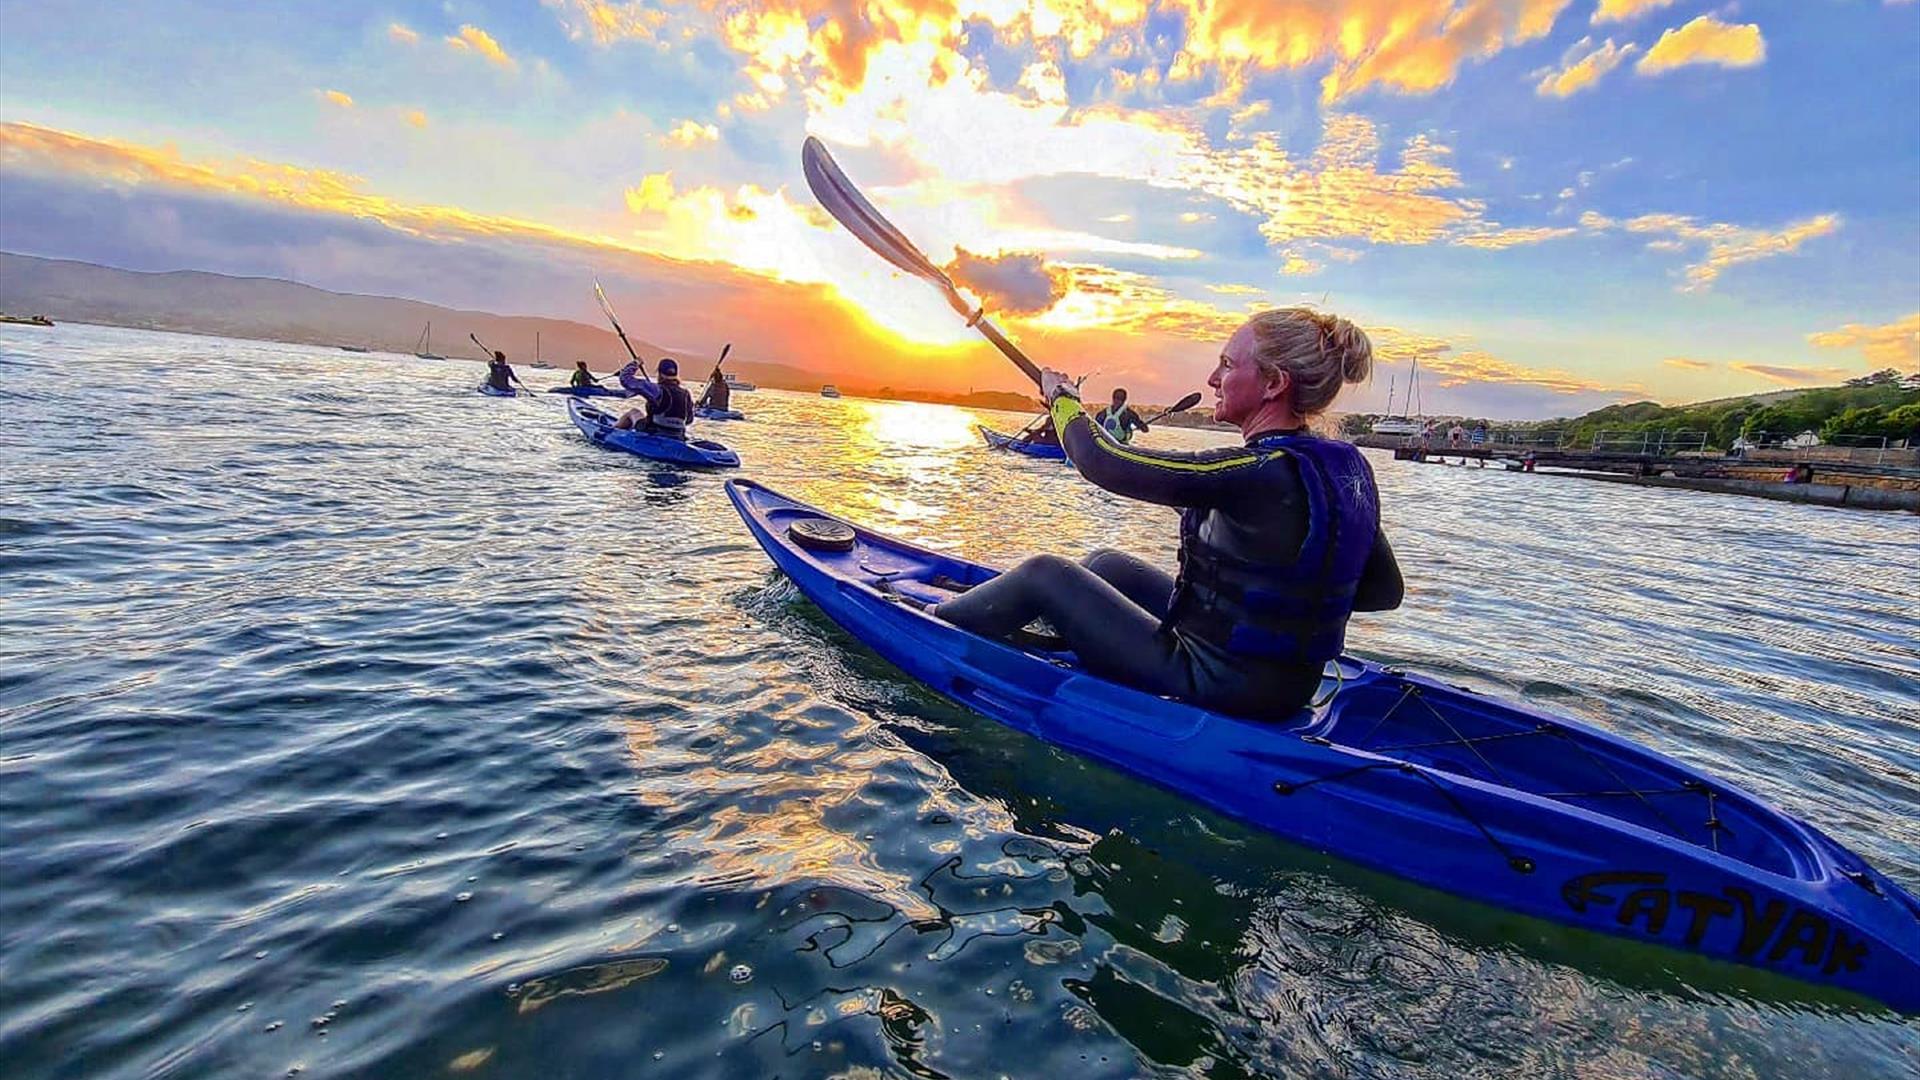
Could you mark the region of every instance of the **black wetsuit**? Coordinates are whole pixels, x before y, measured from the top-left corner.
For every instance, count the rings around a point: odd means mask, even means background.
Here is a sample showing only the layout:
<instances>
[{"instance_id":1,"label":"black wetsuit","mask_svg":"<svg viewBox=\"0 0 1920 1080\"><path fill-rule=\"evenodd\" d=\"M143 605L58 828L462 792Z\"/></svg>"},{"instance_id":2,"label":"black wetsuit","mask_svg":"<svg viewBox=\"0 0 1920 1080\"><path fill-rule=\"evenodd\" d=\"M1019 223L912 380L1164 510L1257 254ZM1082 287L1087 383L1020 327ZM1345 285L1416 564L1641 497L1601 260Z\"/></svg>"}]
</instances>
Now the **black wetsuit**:
<instances>
[{"instance_id":1,"label":"black wetsuit","mask_svg":"<svg viewBox=\"0 0 1920 1080\"><path fill-rule=\"evenodd\" d=\"M495 389L505 391L513 389L511 382L513 375L510 365L503 361L495 360L489 361L488 376L488 384Z\"/></svg>"},{"instance_id":2,"label":"black wetsuit","mask_svg":"<svg viewBox=\"0 0 1920 1080\"><path fill-rule=\"evenodd\" d=\"M1069 458L1086 479L1116 494L1183 509L1182 578L1176 578L1134 556L1101 550L1079 563L1052 554L1032 557L1001 576L938 606L937 616L978 633L1009 638L1044 617L1089 670L1105 678L1235 715L1265 719L1285 719L1313 697L1326 657L1340 650L1347 611L1394 609L1401 601L1404 582L1378 520L1371 475L1355 451L1353 471L1336 478L1351 489L1342 517L1324 510L1320 531L1310 533L1313 505L1343 498L1318 465L1312 466L1314 490L1308 491L1306 458L1299 433L1260 433L1243 446L1186 454L1141 450L1098 436L1078 402L1062 396L1052 412ZM1271 601L1222 616L1261 590L1241 587L1261 570L1290 577L1309 613L1279 611ZM1327 555L1331 585L1323 595L1313 590L1319 568L1295 565L1307 543ZM1331 542L1330 519L1349 523L1348 551Z\"/></svg>"},{"instance_id":3,"label":"black wetsuit","mask_svg":"<svg viewBox=\"0 0 1920 1080\"><path fill-rule=\"evenodd\" d=\"M687 438L687 429L695 417L692 397L677 379L661 379L656 385L655 395L645 397L646 418L645 429L647 433L680 439Z\"/></svg>"}]
</instances>

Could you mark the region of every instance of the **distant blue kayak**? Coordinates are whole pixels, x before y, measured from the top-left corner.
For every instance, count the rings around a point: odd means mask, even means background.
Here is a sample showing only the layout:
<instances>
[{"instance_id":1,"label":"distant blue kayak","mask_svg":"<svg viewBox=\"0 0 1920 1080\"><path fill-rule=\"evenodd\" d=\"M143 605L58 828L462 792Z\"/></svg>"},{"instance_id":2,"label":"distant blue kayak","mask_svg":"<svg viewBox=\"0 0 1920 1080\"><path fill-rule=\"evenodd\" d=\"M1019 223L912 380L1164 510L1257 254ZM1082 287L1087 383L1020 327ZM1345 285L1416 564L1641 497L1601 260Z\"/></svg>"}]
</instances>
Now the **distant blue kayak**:
<instances>
[{"instance_id":1,"label":"distant blue kayak","mask_svg":"<svg viewBox=\"0 0 1920 1080\"><path fill-rule=\"evenodd\" d=\"M482 395L494 397L517 397L520 392L516 389L508 389L504 390L496 388L488 384L482 384L478 389Z\"/></svg>"},{"instance_id":2,"label":"distant blue kayak","mask_svg":"<svg viewBox=\"0 0 1920 1080\"><path fill-rule=\"evenodd\" d=\"M573 398L567 404L570 417L581 432L598 445L627 452L648 459L687 465L717 467L737 467L740 463L737 454L720 443L699 439L679 440L614 427L617 416Z\"/></svg>"},{"instance_id":3,"label":"distant blue kayak","mask_svg":"<svg viewBox=\"0 0 1920 1080\"><path fill-rule=\"evenodd\" d=\"M983 425L975 425L989 447L1003 449L1037 458L1053 460L1065 460L1064 448L1055 443L1038 443L1003 434Z\"/></svg>"},{"instance_id":4,"label":"distant blue kayak","mask_svg":"<svg viewBox=\"0 0 1920 1080\"><path fill-rule=\"evenodd\" d=\"M938 694L1020 731L1131 773L1289 840L1479 902L1584 929L1657 944L1847 991L1905 1011L1920 1012L1920 900L1812 826L1686 765L1590 726L1349 657L1329 664L1321 704L1282 722L1250 722L1128 688L1089 674L1071 653L984 639L921 609L992 579L1000 571L860 528L746 480L725 488L752 535L797 588L845 630Z\"/></svg>"},{"instance_id":5,"label":"distant blue kayak","mask_svg":"<svg viewBox=\"0 0 1920 1080\"><path fill-rule=\"evenodd\" d=\"M583 386L585 387L563 386L549 388L547 393L567 395L578 397L596 397L625 398L633 396L629 391L619 388L613 388L596 385Z\"/></svg>"},{"instance_id":6,"label":"distant blue kayak","mask_svg":"<svg viewBox=\"0 0 1920 1080\"><path fill-rule=\"evenodd\" d=\"M698 407L695 411L696 417L709 420L722 421L744 420L745 416L742 411L730 409L717 409L705 407Z\"/></svg>"}]
</instances>

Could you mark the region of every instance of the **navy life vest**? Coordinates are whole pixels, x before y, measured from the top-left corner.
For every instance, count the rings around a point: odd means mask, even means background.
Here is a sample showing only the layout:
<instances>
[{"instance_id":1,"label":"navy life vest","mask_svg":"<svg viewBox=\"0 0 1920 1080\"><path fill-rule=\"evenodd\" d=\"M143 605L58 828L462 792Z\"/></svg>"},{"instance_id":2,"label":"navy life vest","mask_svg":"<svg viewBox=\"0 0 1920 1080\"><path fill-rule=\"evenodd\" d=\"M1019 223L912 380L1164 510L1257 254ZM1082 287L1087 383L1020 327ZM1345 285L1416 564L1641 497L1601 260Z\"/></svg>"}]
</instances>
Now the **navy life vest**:
<instances>
[{"instance_id":1,"label":"navy life vest","mask_svg":"<svg viewBox=\"0 0 1920 1080\"><path fill-rule=\"evenodd\" d=\"M1378 532L1378 494L1369 464L1355 445L1311 436L1287 434L1258 439L1248 447L1264 456L1285 453L1296 462L1307 505L1308 525L1296 559L1259 563L1235 556L1207 542L1202 527L1210 511L1189 508L1182 512L1179 574L1165 626L1240 656L1301 663L1320 663L1340 655L1356 592Z\"/></svg>"},{"instance_id":2,"label":"navy life vest","mask_svg":"<svg viewBox=\"0 0 1920 1080\"><path fill-rule=\"evenodd\" d=\"M685 439L687 429L694 416L694 406L689 392L677 382L668 383L663 381L657 385L657 397L649 399L647 423L653 432Z\"/></svg>"}]
</instances>

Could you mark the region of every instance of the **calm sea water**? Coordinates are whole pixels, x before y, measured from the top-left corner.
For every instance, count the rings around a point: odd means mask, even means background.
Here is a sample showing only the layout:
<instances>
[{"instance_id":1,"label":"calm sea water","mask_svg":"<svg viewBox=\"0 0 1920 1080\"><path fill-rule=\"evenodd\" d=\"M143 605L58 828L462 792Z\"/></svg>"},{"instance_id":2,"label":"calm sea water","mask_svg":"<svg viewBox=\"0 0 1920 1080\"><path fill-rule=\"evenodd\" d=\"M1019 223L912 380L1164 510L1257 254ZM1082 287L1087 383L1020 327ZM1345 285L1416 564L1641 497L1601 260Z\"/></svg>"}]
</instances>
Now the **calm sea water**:
<instances>
[{"instance_id":1,"label":"calm sea water","mask_svg":"<svg viewBox=\"0 0 1920 1080\"><path fill-rule=\"evenodd\" d=\"M1756 994L1740 973L1479 908L1283 844L930 697L837 630L770 570L709 475L681 473L587 445L553 398L493 400L474 394L478 365L133 331L0 326L0 1067L9 1078L277 1076L705 1076L1894 1077L1920 1072L1920 1030L1898 1017ZM1793 810L1920 888L1920 632L1913 609L1920 519L1381 460L1384 512L1412 589L1402 611L1355 620L1355 651L1581 717L1713 771ZM1113 544L1171 561L1173 516L1093 490L1064 468L985 452L965 409L764 392L739 396L750 421L710 427L748 462L742 474L875 525L993 562ZM1218 435L1156 430L1149 445L1200 447Z\"/></svg>"}]
</instances>

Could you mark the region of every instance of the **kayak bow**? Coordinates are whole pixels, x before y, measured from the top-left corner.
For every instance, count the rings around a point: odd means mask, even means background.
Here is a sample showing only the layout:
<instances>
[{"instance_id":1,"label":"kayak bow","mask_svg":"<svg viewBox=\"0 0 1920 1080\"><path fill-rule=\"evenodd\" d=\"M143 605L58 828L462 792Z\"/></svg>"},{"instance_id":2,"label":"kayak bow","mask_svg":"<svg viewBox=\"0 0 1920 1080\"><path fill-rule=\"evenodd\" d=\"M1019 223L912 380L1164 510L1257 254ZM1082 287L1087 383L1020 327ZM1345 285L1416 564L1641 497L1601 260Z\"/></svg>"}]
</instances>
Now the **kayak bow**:
<instances>
[{"instance_id":1,"label":"kayak bow","mask_svg":"<svg viewBox=\"0 0 1920 1080\"><path fill-rule=\"evenodd\" d=\"M1920 1011L1920 901L1849 850L1799 819L1667 757L1586 725L1345 656L1328 667L1338 687L1329 701L1284 723L1251 723L1135 690L1089 675L1069 654L1032 651L963 631L900 599L934 603L994 577L998 570L870 532L746 480L733 480L725 488L750 531L779 569L835 622L930 689L1010 727L1104 762L1290 840L1466 898L1585 929L1655 943L1852 992L1905 1011Z\"/></svg>"},{"instance_id":2,"label":"kayak bow","mask_svg":"<svg viewBox=\"0 0 1920 1080\"><path fill-rule=\"evenodd\" d=\"M1063 448L1057 444L1045 443L1037 443L998 432L983 425L975 425L989 447L996 449L1008 450L1036 458L1052 460L1065 460L1066 455Z\"/></svg>"}]
</instances>

